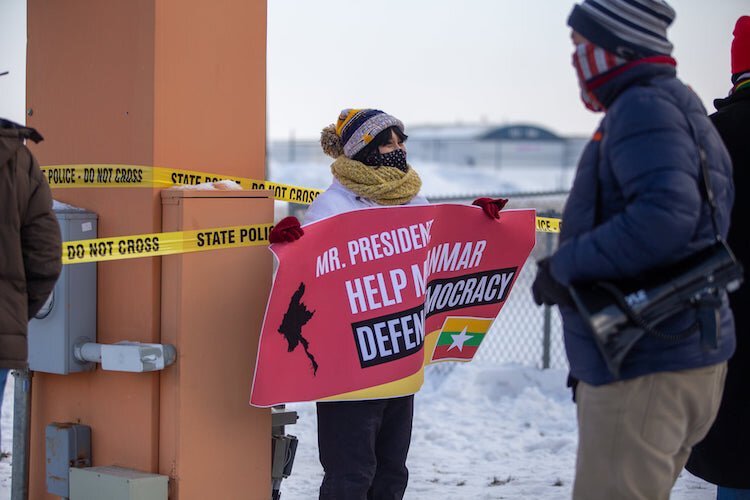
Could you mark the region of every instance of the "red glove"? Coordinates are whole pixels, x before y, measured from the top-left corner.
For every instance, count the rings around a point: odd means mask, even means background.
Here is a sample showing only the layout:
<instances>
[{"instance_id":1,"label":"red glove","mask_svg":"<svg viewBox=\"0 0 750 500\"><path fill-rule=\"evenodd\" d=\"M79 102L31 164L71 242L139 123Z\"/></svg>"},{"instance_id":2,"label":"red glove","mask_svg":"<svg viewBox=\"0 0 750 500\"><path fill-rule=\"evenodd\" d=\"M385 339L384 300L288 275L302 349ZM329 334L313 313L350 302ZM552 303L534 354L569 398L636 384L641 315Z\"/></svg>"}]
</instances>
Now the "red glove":
<instances>
[{"instance_id":1,"label":"red glove","mask_svg":"<svg viewBox=\"0 0 750 500\"><path fill-rule=\"evenodd\" d=\"M507 204L508 200L502 198L494 199L483 197L484 198L479 198L473 201L472 204L473 205L481 207L485 214L489 217L495 219L499 219L499 213L502 208Z\"/></svg>"},{"instance_id":2,"label":"red glove","mask_svg":"<svg viewBox=\"0 0 750 500\"><path fill-rule=\"evenodd\" d=\"M277 224L274 226L269 235L269 243L293 242L300 238L304 234L299 221L295 216L290 216L283 219Z\"/></svg>"}]
</instances>

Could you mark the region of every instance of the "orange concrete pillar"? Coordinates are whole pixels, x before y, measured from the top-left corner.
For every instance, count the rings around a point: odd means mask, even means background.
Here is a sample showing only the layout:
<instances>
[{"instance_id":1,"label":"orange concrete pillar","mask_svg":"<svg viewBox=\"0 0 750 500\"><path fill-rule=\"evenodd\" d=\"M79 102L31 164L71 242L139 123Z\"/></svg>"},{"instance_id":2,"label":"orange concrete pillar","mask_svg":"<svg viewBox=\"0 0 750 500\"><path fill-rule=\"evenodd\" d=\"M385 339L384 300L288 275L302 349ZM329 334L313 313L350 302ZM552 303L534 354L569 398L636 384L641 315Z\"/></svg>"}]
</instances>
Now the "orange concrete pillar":
<instances>
[{"instance_id":1,"label":"orange concrete pillar","mask_svg":"<svg viewBox=\"0 0 750 500\"><path fill-rule=\"evenodd\" d=\"M265 135L265 60L266 0L67 0L63 2L28 0L27 123L45 135L45 141L33 149L41 164L108 163L164 166L264 179ZM49 498L44 483L44 426L53 421L78 421L92 426L94 465L113 464L153 472L159 472L160 402L166 387L158 374L131 374L97 371L65 376L35 374L33 384L30 498ZM98 263L98 342L107 343L122 341L161 342L161 258ZM99 213L99 237L161 232L161 203L158 189L56 189L53 193L56 199ZM266 427L265 417L257 423ZM265 266L257 272L271 272Z\"/></svg>"},{"instance_id":2,"label":"orange concrete pillar","mask_svg":"<svg viewBox=\"0 0 750 500\"><path fill-rule=\"evenodd\" d=\"M257 351L259 333L271 282L272 256L265 246L184 254L164 257L162 269L162 341L177 345L178 363L161 376L161 394L159 470L175 479L170 482L171 498L192 499L267 499L271 498L270 439L271 418L269 410L248 407L249 393ZM232 226L267 222L273 218L273 200L271 191L214 191L169 190L162 192L164 231L191 230L227 225Z\"/></svg>"}]
</instances>

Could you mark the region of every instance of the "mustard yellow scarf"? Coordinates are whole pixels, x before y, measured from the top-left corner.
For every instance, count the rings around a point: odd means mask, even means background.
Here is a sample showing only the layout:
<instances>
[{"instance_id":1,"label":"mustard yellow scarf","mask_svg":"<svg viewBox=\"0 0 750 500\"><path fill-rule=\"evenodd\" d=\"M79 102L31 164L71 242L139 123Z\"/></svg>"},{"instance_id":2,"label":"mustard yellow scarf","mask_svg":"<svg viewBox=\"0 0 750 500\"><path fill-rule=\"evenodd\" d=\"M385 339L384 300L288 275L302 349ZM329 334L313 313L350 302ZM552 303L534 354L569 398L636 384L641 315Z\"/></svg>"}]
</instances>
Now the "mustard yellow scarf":
<instances>
[{"instance_id":1,"label":"mustard yellow scarf","mask_svg":"<svg viewBox=\"0 0 750 500\"><path fill-rule=\"evenodd\" d=\"M404 172L394 167L383 166L379 167L372 167L340 155L331 166L332 174L340 183L358 195L382 205L401 205L406 203L418 194L422 184L421 180L415 170L409 166L408 170Z\"/></svg>"}]
</instances>

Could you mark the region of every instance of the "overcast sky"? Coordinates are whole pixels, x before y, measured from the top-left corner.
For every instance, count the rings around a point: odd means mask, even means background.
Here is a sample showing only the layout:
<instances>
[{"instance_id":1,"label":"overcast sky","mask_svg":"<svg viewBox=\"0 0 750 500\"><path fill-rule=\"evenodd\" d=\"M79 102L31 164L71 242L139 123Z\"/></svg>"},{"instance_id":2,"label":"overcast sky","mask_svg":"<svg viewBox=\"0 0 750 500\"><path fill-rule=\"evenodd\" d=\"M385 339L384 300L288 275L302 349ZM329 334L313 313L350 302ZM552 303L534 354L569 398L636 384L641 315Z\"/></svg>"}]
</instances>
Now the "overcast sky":
<instances>
[{"instance_id":1,"label":"overcast sky","mask_svg":"<svg viewBox=\"0 0 750 500\"><path fill-rule=\"evenodd\" d=\"M529 122L545 126L560 134L590 134L600 117L584 109L578 98L578 88L570 61L572 48L565 20L575 2L567 0L272 0L268 2L268 135L272 139L317 137L321 128L334 121L343 107L376 107L401 118L407 125L432 124ZM679 76L694 88L711 112L713 98L726 95L730 86L729 52L734 24L739 15L750 14L750 0L671 0L678 16L668 33L675 47ZM11 75L0 77L0 115L22 121L24 106L23 86L25 34L25 0L0 0L0 70L11 69Z\"/></svg>"},{"instance_id":2,"label":"overcast sky","mask_svg":"<svg viewBox=\"0 0 750 500\"><path fill-rule=\"evenodd\" d=\"M407 126L427 123L530 122L543 125L563 134L590 134L600 117L584 109L578 98L578 87L571 64L572 49L566 19L575 2L567 0L340 0L270 0L268 20L268 127L269 138L316 137L323 126L335 120L342 107L376 107L401 118ZM708 107L715 96L725 96L730 86L729 52L735 20L742 14L750 14L750 0L671 0L678 15L668 34L674 44L679 76L696 90Z\"/></svg>"},{"instance_id":3,"label":"overcast sky","mask_svg":"<svg viewBox=\"0 0 750 500\"><path fill-rule=\"evenodd\" d=\"M0 74L9 70L9 74L0 77L0 117L23 123L25 119L25 52L26 0L0 0L0 51Z\"/></svg>"}]
</instances>

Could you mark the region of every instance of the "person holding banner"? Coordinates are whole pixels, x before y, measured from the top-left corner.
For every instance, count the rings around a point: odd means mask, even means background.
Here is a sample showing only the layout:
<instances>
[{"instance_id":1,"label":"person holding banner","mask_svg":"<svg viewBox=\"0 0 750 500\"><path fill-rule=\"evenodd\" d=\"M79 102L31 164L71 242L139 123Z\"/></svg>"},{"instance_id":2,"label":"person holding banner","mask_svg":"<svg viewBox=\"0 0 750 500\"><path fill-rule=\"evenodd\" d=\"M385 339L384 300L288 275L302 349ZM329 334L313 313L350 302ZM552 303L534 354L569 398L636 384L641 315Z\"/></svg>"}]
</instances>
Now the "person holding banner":
<instances>
[{"instance_id":1,"label":"person holding banner","mask_svg":"<svg viewBox=\"0 0 750 500\"><path fill-rule=\"evenodd\" d=\"M645 279L709 246L728 233L734 195L731 160L697 95L677 78L671 45L666 32L676 13L664 0L585 0L575 6L568 19L574 48L572 60L577 72L583 104L592 111L605 113L600 125L583 152L564 212L559 249L550 257L539 262L537 277L532 287L535 302L560 306L566 351L572 376L579 381L575 391L579 434L573 499L629 498L667 499L694 445L706 435L719 409L727 363L735 348L734 321L723 289L716 303L679 311L643 334L626 356L617 375L610 371L590 326L571 300L568 285L637 278ZM715 217L707 196L709 183L715 197ZM711 183L704 182L703 169Z\"/></svg>"},{"instance_id":2,"label":"person holding banner","mask_svg":"<svg viewBox=\"0 0 750 500\"><path fill-rule=\"evenodd\" d=\"M319 457L324 470L324 477L320 489L320 499L385 500L402 499L409 479L406 460L411 438L414 396L357 401L317 402ZM331 186L310 205L303 220L308 223L346 212L373 207L428 204L426 198L419 193L422 183L418 174L407 162L404 126L400 120L382 111L373 109L345 109L340 114L336 123L324 128L321 134L321 144L325 153L335 159L331 167L333 178ZM304 234L297 218L287 217L275 226L269 237L271 243L295 241ZM507 200L483 198L473 203L481 207L488 217L496 218Z\"/></svg>"}]
</instances>

